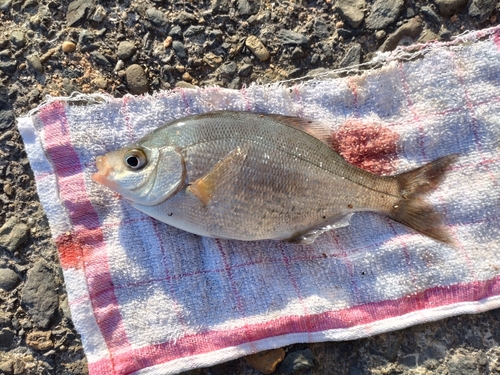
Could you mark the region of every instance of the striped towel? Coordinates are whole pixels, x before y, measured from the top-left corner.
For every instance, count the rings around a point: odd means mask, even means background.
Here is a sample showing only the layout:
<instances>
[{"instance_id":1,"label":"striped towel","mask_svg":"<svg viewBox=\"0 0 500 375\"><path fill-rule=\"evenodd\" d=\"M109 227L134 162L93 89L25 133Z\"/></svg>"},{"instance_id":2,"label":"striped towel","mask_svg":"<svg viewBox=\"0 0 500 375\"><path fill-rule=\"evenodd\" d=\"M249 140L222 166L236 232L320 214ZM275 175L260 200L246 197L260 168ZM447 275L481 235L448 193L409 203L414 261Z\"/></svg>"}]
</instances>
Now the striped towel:
<instances>
[{"instance_id":1,"label":"striped towel","mask_svg":"<svg viewBox=\"0 0 500 375\"><path fill-rule=\"evenodd\" d=\"M149 96L116 98L100 95L79 95L69 98L52 98L33 113L18 122L63 269L74 324L81 335L91 374L171 374L211 365L267 349L300 342L354 339L464 313L474 313L500 307L500 28L494 28L462 36L451 42L414 47L378 57L382 67L358 75L260 86L256 84L238 91L218 88L178 89ZM244 110L285 114L321 120L330 128L338 148L346 159L364 168L382 174L401 173L453 152L461 155L441 186L429 195L429 200L444 216L445 222L457 244L455 248L439 243L375 213L355 213L349 226L321 235L313 245L305 246L275 241L241 242L198 237L161 223L138 212L116 194L91 180L96 156L124 146L170 120L217 109Z\"/></svg>"}]
</instances>

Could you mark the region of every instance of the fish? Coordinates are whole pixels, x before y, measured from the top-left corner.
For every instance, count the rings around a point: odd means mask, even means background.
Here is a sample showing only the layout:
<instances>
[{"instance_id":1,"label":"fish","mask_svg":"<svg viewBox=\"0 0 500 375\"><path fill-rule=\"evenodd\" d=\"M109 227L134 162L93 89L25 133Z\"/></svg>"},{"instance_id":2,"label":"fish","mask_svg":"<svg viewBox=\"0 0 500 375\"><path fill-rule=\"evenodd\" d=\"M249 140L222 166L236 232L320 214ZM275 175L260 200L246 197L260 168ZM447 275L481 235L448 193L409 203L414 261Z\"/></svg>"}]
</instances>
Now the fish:
<instances>
[{"instance_id":1,"label":"fish","mask_svg":"<svg viewBox=\"0 0 500 375\"><path fill-rule=\"evenodd\" d=\"M453 239L443 223L443 217L425 199L426 194L438 187L452 164L458 159L458 154L446 155L415 169L393 176L382 176L373 174L349 164L329 144L329 135L326 127L318 121L282 115L239 111L215 111L181 118L163 125L132 144L96 158L96 170L91 179L118 193L135 208L160 221L188 232L207 237L247 241L266 240L283 240L310 245L324 232L349 225L350 218L355 212L369 211L381 214L435 240L452 245Z\"/></svg>"}]
</instances>

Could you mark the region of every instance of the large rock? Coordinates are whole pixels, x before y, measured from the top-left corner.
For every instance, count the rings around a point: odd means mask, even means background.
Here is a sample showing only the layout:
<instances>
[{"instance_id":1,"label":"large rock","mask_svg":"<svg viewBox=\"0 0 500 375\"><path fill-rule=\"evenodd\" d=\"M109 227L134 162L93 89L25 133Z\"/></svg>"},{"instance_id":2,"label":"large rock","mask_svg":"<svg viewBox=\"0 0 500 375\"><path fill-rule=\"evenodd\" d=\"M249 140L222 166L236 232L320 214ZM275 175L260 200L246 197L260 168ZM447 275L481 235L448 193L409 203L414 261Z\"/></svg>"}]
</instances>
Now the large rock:
<instances>
[{"instance_id":1,"label":"large rock","mask_svg":"<svg viewBox=\"0 0 500 375\"><path fill-rule=\"evenodd\" d=\"M131 93L136 94L142 94L146 93L149 89L149 85L146 73L142 67L137 64L129 66L126 70L126 76L127 84Z\"/></svg>"},{"instance_id":2,"label":"large rock","mask_svg":"<svg viewBox=\"0 0 500 375\"><path fill-rule=\"evenodd\" d=\"M27 279L21 293L21 300L24 307L33 322L38 326L42 328L47 328L51 321L59 304L57 289L57 285L53 271L48 266L44 260L40 260L27 272Z\"/></svg>"}]
</instances>

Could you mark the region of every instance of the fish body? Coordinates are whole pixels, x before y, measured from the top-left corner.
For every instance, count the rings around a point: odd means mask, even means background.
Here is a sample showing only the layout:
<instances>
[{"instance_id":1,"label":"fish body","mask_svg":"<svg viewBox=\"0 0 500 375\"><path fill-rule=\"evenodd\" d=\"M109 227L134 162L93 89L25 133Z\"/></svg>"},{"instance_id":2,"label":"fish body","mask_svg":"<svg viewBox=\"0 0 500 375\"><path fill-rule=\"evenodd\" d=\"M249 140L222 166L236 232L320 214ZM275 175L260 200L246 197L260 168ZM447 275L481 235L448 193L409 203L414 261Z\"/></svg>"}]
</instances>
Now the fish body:
<instances>
[{"instance_id":1,"label":"fish body","mask_svg":"<svg viewBox=\"0 0 500 375\"><path fill-rule=\"evenodd\" d=\"M263 239L292 240L303 243L310 243L326 230L347 225L350 215L358 211L371 211L383 214L437 240L451 242L450 237L442 225L440 216L422 199L422 195L438 185L447 167L456 159L456 155L446 156L415 170L396 176L378 176L352 166L322 140L321 126L303 119L283 116L231 111L221 111L186 117L164 125L131 145L97 158L98 172L93 175L94 180L118 192L137 209L161 221L181 229L203 236L250 241Z\"/></svg>"}]
</instances>

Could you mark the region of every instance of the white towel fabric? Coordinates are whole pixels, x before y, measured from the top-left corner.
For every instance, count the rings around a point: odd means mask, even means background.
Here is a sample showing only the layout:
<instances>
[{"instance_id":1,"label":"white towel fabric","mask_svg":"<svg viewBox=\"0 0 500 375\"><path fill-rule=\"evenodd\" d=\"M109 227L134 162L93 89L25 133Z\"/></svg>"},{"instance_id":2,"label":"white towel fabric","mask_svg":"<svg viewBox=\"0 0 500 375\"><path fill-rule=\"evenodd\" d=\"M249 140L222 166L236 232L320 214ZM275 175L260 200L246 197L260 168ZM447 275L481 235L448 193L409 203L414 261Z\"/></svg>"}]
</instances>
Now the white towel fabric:
<instances>
[{"instance_id":1,"label":"white towel fabric","mask_svg":"<svg viewBox=\"0 0 500 375\"><path fill-rule=\"evenodd\" d=\"M500 29L494 28L464 36L450 43L435 43L382 56L383 67L363 74L333 79L319 78L306 82L253 86L237 91L215 88L190 90L178 89L149 96L116 99L100 95L82 95L71 98L54 98L18 123L36 179L39 196L46 211L62 265L74 323L82 339L91 374L171 374L294 343L354 339L464 313L473 313L500 307ZM458 247L445 246L375 213L355 213L349 226L321 235L313 245L305 246L273 241L243 242L203 238L169 227L138 212L116 194L90 180L96 156L128 144L170 120L215 109L230 109L277 113L322 120L332 130L339 149L347 159L373 171L399 173L454 152L462 156L429 200L441 212Z\"/></svg>"}]
</instances>

